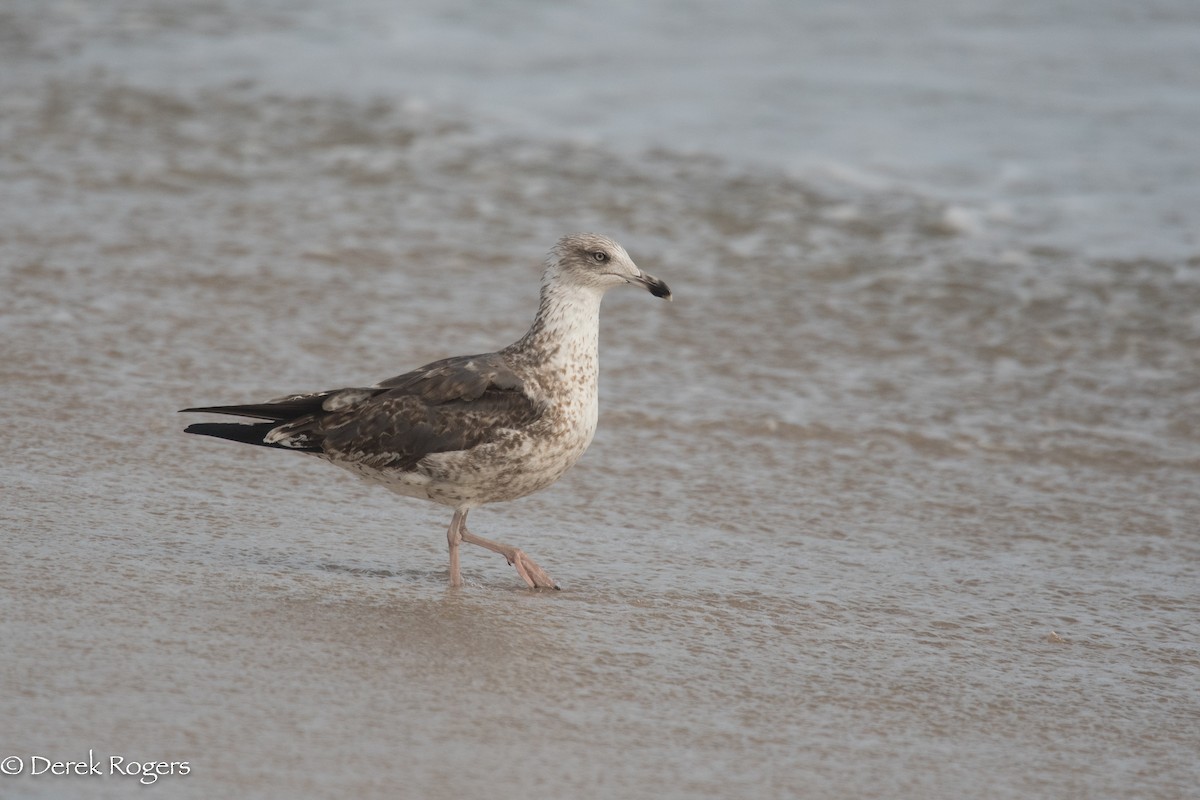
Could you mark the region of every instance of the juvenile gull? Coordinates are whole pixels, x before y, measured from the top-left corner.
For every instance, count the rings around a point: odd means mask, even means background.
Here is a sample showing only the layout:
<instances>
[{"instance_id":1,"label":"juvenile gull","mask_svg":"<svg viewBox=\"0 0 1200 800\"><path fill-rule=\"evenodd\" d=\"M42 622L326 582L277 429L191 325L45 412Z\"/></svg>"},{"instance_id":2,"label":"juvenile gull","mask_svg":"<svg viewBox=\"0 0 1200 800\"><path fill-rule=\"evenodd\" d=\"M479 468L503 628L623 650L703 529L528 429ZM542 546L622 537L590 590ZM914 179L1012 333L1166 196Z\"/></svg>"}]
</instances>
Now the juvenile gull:
<instances>
[{"instance_id":1,"label":"juvenile gull","mask_svg":"<svg viewBox=\"0 0 1200 800\"><path fill-rule=\"evenodd\" d=\"M258 423L201 423L189 425L185 432L313 454L403 495L431 500L455 509L448 531L450 585L462 586L458 547L460 541L478 545L504 556L531 589L559 587L523 550L473 535L465 526L468 513L480 505L519 498L551 485L577 461L591 442L597 425L598 335L600 301L608 289L625 284L641 285L656 297L672 298L666 283L641 271L617 242L602 235L582 233L561 238L546 259L537 314L527 334L499 352L443 359L374 385L292 395L263 403L183 409L266 420Z\"/></svg>"}]
</instances>

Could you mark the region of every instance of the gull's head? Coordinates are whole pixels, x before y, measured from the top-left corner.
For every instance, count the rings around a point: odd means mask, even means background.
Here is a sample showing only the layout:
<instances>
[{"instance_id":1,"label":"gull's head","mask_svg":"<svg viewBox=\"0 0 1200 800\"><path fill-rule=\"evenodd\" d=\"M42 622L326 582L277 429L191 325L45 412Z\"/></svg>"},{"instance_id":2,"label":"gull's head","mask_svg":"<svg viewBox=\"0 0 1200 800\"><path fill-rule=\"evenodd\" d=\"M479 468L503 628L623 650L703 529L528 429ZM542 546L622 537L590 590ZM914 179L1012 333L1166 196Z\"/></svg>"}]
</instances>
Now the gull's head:
<instances>
[{"instance_id":1,"label":"gull's head","mask_svg":"<svg viewBox=\"0 0 1200 800\"><path fill-rule=\"evenodd\" d=\"M576 233L562 237L548 255L543 281L582 287L591 288L602 293L610 288L625 284L642 286L655 296L671 300L671 292L664 282L644 272L636 265L622 246L609 237L590 233Z\"/></svg>"}]
</instances>

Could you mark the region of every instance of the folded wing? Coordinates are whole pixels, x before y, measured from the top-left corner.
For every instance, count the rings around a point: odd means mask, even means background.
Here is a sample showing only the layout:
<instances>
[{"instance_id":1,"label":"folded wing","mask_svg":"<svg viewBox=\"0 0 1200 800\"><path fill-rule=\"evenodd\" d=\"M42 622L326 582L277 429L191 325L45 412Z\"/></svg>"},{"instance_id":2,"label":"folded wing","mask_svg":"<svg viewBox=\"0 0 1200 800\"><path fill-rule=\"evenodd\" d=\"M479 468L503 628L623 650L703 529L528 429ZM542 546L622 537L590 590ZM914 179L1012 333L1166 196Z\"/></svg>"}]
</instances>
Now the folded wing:
<instances>
[{"instance_id":1,"label":"folded wing","mask_svg":"<svg viewBox=\"0 0 1200 800\"><path fill-rule=\"evenodd\" d=\"M183 411L223 414L266 420L258 423L201 423L188 426L186 432L271 447L322 454L336 460L360 463L378 469L410 470L428 454L468 449L490 441L500 430L524 427L538 418L541 408L525 391L524 384L498 353L444 359L369 387L348 388L283 397L266 403L190 408Z\"/></svg>"}]
</instances>

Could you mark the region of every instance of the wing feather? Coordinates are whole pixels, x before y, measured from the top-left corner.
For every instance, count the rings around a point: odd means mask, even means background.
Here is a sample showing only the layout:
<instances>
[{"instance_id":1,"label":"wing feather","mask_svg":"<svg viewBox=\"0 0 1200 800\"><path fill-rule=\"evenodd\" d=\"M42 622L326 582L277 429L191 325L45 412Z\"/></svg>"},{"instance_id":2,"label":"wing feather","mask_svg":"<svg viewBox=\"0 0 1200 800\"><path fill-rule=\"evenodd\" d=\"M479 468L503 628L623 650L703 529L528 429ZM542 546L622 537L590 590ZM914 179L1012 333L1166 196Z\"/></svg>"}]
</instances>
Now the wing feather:
<instances>
[{"instance_id":1,"label":"wing feather","mask_svg":"<svg viewBox=\"0 0 1200 800\"><path fill-rule=\"evenodd\" d=\"M193 408L186 411L226 414L268 420L276 424L206 426L202 433L261 445L321 453L333 459L353 461L377 468L409 470L428 454L468 449L489 441L499 430L525 426L540 416L540 405L524 391L524 383L499 353L443 359L367 388L349 388L289 396L265 403Z\"/></svg>"}]
</instances>

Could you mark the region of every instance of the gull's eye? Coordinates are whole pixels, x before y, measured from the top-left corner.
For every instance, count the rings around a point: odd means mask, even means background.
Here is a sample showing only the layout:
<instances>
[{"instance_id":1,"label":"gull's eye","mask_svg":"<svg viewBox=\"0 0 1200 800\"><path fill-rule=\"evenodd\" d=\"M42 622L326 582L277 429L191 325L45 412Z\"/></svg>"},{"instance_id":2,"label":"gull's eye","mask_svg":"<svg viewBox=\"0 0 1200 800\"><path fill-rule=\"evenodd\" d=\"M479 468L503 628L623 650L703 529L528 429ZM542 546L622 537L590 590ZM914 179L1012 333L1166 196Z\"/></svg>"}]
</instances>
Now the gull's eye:
<instances>
[{"instance_id":1,"label":"gull's eye","mask_svg":"<svg viewBox=\"0 0 1200 800\"><path fill-rule=\"evenodd\" d=\"M607 252L601 251L596 251L591 254L592 258L598 263L604 263L609 261L609 256Z\"/></svg>"}]
</instances>

